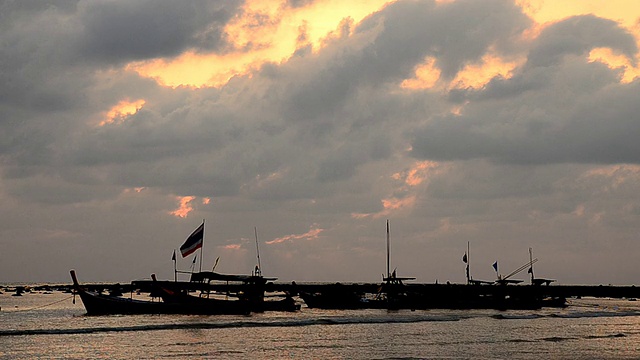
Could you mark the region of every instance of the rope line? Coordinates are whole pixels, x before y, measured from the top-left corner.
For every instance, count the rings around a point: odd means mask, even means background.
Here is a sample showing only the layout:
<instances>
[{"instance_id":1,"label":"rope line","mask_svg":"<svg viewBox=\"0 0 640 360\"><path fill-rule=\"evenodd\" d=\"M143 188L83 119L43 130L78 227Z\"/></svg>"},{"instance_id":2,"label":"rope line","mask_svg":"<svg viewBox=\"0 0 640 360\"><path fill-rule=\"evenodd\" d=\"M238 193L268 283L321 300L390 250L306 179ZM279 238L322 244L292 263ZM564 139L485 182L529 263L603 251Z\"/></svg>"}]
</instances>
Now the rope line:
<instances>
[{"instance_id":1,"label":"rope line","mask_svg":"<svg viewBox=\"0 0 640 360\"><path fill-rule=\"evenodd\" d=\"M50 303L27 309L21 309L10 311L13 312L21 312L32 311L37 309L44 308L70 299L75 296L73 295L71 295L63 299Z\"/></svg>"}]
</instances>

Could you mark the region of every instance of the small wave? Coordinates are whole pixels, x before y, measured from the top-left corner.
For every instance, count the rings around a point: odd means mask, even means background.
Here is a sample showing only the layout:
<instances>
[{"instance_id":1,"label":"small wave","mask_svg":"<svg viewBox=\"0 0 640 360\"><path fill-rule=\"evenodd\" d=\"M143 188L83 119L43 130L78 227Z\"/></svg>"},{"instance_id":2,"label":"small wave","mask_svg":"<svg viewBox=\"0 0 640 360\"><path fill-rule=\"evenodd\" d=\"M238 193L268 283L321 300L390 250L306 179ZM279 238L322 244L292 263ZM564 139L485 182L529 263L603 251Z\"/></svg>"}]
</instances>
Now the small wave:
<instances>
[{"instance_id":1,"label":"small wave","mask_svg":"<svg viewBox=\"0 0 640 360\"><path fill-rule=\"evenodd\" d=\"M562 318L584 318L607 317L623 317L636 316L640 316L640 312L636 311L628 311L624 312L580 312L558 313L548 315L549 317Z\"/></svg>"},{"instance_id":2,"label":"small wave","mask_svg":"<svg viewBox=\"0 0 640 360\"><path fill-rule=\"evenodd\" d=\"M450 316L422 316L418 317L400 317L396 318L382 317L364 318L360 317L354 318L332 318L300 319L273 321L241 321L206 323L180 323L126 326L100 327L77 328L65 329L20 329L0 330L0 337L5 336L40 335L54 335L83 334L113 332L125 332L192 329L204 330L209 329L240 328L269 327L298 327L320 325L376 324L383 323L412 323L442 321L457 321L461 318Z\"/></svg>"},{"instance_id":3,"label":"small wave","mask_svg":"<svg viewBox=\"0 0 640 360\"><path fill-rule=\"evenodd\" d=\"M507 340L507 342L514 343L530 343L535 342L535 340L521 339L510 339L512 340Z\"/></svg>"},{"instance_id":4,"label":"small wave","mask_svg":"<svg viewBox=\"0 0 640 360\"><path fill-rule=\"evenodd\" d=\"M555 337L550 337L544 338L541 340L552 342L559 342L571 340L575 340L575 338L565 337L557 337L553 336Z\"/></svg>"},{"instance_id":5,"label":"small wave","mask_svg":"<svg viewBox=\"0 0 640 360\"><path fill-rule=\"evenodd\" d=\"M532 319L536 319L545 317L544 315L538 314L496 314L491 316L492 318L501 320L506 319L523 320Z\"/></svg>"},{"instance_id":6,"label":"small wave","mask_svg":"<svg viewBox=\"0 0 640 360\"><path fill-rule=\"evenodd\" d=\"M619 338L626 337L628 336L622 333L616 333L618 334L600 335L596 335L588 336L585 338L590 339L598 339L615 338Z\"/></svg>"}]
</instances>

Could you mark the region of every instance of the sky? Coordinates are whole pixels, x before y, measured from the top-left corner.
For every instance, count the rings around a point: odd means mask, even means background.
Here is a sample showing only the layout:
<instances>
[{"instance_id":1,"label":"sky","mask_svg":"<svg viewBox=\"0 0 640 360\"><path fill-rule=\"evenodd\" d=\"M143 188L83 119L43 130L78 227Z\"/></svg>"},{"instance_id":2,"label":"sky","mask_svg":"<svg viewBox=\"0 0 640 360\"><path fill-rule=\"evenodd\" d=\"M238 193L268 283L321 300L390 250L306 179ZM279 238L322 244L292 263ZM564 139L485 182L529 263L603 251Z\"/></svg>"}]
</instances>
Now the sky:
<instances>
[{"instance_id":1,"label":"sky","mask_svg":"<svg viewBox=\"0 0 640 360\"><path fill-rule=\"evenodd\" d=\"M422 283L466 281L463 258L468 246L471 275L476 279L495 280L494 261L504 276L529 261L529 247L537 260L534 274L566 284L640 284L640 78L640 3L635 0L250 0L242 1L0 0L0 282L70 282L69 269L76 269L81 281L127 282L157 274L160 279L173 279L172 254L204 220L203 269L226 273L251 273L259 250L263 274L283 281L378 282L386 271L386 221L390 223L391 268ZM177 268L189 271L194 256L177 257ZM526 271L511 278L527 280Z\"/></svg>"}]
</instances>

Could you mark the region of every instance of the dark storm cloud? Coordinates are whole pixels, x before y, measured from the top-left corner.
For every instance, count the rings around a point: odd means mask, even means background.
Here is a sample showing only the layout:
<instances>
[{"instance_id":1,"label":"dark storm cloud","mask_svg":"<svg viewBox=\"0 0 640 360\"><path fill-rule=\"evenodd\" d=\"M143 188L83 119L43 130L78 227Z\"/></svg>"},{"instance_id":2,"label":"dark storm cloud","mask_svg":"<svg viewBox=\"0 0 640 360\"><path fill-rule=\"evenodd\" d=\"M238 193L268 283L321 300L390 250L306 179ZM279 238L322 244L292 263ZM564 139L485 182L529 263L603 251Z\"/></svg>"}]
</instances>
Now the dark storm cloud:
<instances>
[{"instance_id":1,"label":"dark storm cloud","mask_svg":"<svg viewBox=\"0 0 640 360\"><path fill-rule=\"evenodd\" d=\"M569 55L585 55L594 48L601 47L610 48L624 55L631 60L635 59L638 51L634 37L612 20L604 19L591 15L583 15L570 18L552 25L545 29L536 40L529 54L527 63L528 67L540 67L551 66L561 62L563 57Z\"/></svg>"},{"instance_id":2,"label":"dark storm cloud","mask_svg":"<svg viewBox=\"0 0 640 360\"><path fill-rule=\"evenodd\" d=\"M157 84L133 79L127 85L128 89L115 95L116 88L105 91L99 97L95 95L109 86L96 77L96 73L133 60L143 60L156 57L176 55L187 49L203 50L221 50L226 46L222 28L238 8L240 1L206 2L139 1L131 2L96 1L87 2L74 1L5 1L0 4L0 109L3 115L0 121L0 153L7 155L4 160L9 163L32 164L53 163L56 152L56 141L66 145L78 126L86 126L89 119L96 116L91 109L104 111L130 94L150 94ZM141 83L147 90L140 91Z\"/></svg>"},{"instance_id":3,"label":"dark storm cloud","mask_svg":"<svg viewBox=\"0 0 640 360\"><path fill-rule=\"evenodd\" d=\"M389 5L357 26L345 20L333 35L325 40L325 47L317 53L306 53L295 56L280 66L267 65L262 69L260 80L268 84L263 96L275 100L270 112L264 113L283 118L298 136L291 141L302 141L307 149L300 156L308 157L318 164L317 179L324 183L349 179L361 164L390 156L398 145L398 132L416 122L420 122L427 108L439 106L429 104L433 99L427 94L420 96L409 95L399 96L390 93L402 80L413 76L414 68L428 56L436 57L438 65L443 67L443 77L451 78L469 62L477 61L491 49L495 51L514 51L513 40L530 24L530 20L516 7L504 1L490 1L486 2L464 1L439 5L432 1L420 2L399 2Z\"/></svg>"},{"instance_id":4,"label":"dark storm cloud","mask_svg":"<svg viewBox=\"0 0 640 360\"><path fill-rule=\"evenodd\" d=\"M356 30L356 34L381 25L384 30L363 53L362 63L353 65L353 69L365 79L374 83L390 81L398 81L411 77L415 66L423 61L426 56L433 56L436 60L436 66L442 70L442 76L450 79L469 62L473 62L485 55L491 46L498 52L511 51L513 42L531 23L530 19L524 15L518 7L511 3L499 0L481 1L464 0L451 3L439 4L432 2L399 2L389 5L382 11L371 16L360 24Z\"/></svg>"},{"instance_id":5,"label":"dark storm cloud","mask_svg":"<svg viewBox=\"0 0 640 360\"><path fill-rule=\"evenodd\" d=\"M80 17L83 30L79 52L90 58L102 61L119 62L161 57L169 57L177 55L187 49L192 48L198 50L220 50L227 46L223 34L223 27L234 14L241 1L190 1L186 2L143 0L128 2L86 2L80 8Z\"/></svg>"},{"instance_id":6,"label":"dark storm cloud","mask_svg":"<svg viewBox=\"0 0 640 360\"><path fill-rule=\"evenodd\" d=\"M498 162L517 163L640 163L640 147L631 134L637 134L640 128L637 116L640 99L637 80L629 84L619 84L619 70L613 70L598 62L589 62L587 58L590 50L599 47L608 47L632 59L637 55L637 49L633 37L614 22L590 16L581 16L567 19L547 28L534 43L526 64L510 79L496 78L481 90L462 91L456 94L457 102L466 99L472 101L459 116L432 117L429 123L413 136L413 154L420 158L446 160L485 158Z\"/></svg>"},{"instance_id":7,"label":"dark storm cloud","mask_svg":"<svg viewBox=\"0 0 640 360\"><path fill-rule=\"evenodd\" d=\"M316 119L322 114L333 114L348 102L350 97L358 94L359 88L399 82L413 76L414 68L423 61L426 56L436 57L437 66L442 68L444 77L451 78L465 65L482 57L490 47L495 47L498 51L510 48L507 44L530 24L530 20L515 6L504 1L460 1L450 4L437 5L431 1L421 2L399 2L392 4L365 20L355 28L351 38L346 38L344 34L350 31L348 23L343 26L343 36L330 42L330 46L315 58L303 58L305 74L301 73L291 85L292 92L291 101L288 105L291 117L297 120Z\"/></svg>"},{"instance_id":8,"label":"dark storm cloud","mask_svg":"<svg viewBox=\"0 0 640 360\"><path fill-rule=\"evenodd\" d=\"M82 95L91 80L95 65L120 65L130 61L174 56L188 49L199 51L222 50L227 46L222 29L238 8L240 1L203 2L144 1L124 2L102 1L78 2L56 2L8 1L0 4L0 55L2 59L0 75L0 104L48 111L68 108L83 100Z\"/></svg>"}]
</instances>

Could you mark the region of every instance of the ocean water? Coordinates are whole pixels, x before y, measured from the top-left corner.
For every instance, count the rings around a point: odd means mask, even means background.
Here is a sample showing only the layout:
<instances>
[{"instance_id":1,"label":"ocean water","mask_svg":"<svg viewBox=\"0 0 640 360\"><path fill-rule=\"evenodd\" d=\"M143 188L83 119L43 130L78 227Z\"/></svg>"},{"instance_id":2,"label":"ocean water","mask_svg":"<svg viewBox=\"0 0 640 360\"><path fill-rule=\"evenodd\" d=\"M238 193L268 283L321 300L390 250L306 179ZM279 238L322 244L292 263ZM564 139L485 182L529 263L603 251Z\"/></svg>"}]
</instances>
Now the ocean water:
<instances>
[{"instance_id":1,"label":"ocean water","mask_svg":"<svg viewBox=\"0 0 640 360\"><path fill-rule=\"evenodd\" d=\"M464 310L392 311L378 310L334 311L311 309L304 307L297 313L272 312L247 316L182 316L176 315L86 316L79 297L74 305L70 294L54 292L50 294L28 293L16 298L9 293L0 294L0 359L331 359L640 359L640 302L610 299L571 299L569 308L529 311Z\"/></svg>"}]
</instances>

